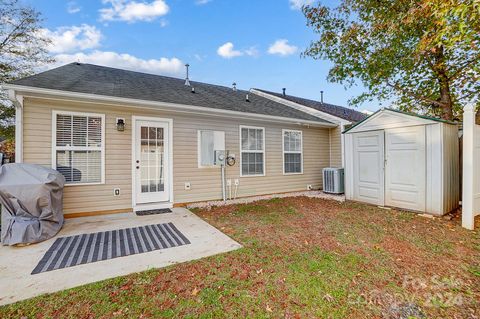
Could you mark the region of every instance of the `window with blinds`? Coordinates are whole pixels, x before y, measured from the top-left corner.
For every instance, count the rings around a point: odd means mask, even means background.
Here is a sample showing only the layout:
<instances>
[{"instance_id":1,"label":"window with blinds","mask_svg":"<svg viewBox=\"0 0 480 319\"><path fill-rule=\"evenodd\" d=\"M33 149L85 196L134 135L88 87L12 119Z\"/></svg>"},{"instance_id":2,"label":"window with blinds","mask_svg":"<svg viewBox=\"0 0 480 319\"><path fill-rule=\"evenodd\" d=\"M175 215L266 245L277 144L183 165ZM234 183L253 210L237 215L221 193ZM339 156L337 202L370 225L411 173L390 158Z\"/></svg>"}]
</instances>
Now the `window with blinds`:
<instances>
[{"instance_id":1,"label":"window with blinds","mask_svg":"<svg viewBox=\"0 0 480 319\"><path fill-rule=\"evenodd\" d=\"M67 184L80 184L99 183L103 182L103 146L104 116L91 114L71 113L55 112L55 139L54 146L55 160L54 164L56 169L64 176Z\"/></svg>"},{"instance_id":2,"label":"window with blinds","mask_svg":"<svg viewBox=\"0 0 480 319\"><path fill-rule=\"evenodd\" d=\"M303 151L302 142L302 132L295 130L283 130L283 146L284 168L284 174L301 174L303 171L303 158L302 149Z\"/></svg>"}]
</instances>

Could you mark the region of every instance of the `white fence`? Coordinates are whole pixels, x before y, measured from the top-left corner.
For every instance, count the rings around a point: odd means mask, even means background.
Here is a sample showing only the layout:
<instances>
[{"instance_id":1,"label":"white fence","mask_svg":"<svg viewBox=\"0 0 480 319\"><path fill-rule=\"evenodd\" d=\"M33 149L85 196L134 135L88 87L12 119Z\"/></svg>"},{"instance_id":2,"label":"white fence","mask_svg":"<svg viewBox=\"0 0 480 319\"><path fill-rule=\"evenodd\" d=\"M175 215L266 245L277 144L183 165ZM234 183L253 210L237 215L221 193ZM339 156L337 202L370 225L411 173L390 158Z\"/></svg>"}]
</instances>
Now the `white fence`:
<instances>
[{"instance_id":1,"label":"white fence","mask_svg":"<svg viewBox=\"0 0 480 319\"><path fill-rule=\"evenodd\" d=\"M474 220L475 216L480 214L480 125L475 125L475 105L472 103L466 106L464 110L463 127L463 175L462 226L468 229L474 229Z\"/></svg>"}]
</instances>

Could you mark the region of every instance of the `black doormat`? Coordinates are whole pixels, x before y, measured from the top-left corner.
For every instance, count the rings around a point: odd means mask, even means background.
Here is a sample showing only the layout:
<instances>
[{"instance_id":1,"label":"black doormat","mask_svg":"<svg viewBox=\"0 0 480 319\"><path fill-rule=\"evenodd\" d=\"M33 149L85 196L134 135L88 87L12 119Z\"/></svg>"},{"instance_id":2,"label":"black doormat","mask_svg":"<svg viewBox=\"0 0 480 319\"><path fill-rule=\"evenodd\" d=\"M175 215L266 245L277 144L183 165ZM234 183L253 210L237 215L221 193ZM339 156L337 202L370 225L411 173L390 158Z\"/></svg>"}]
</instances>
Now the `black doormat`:
<instances>
[{"instance_id":1,"label":"black doormat","mask_svg":"<svg viewBox=\"0 0 480 319\"><path fill-rule=\"evenodd\" d=\"M172 213L172 210L168 209L157 209L149 210L137 211L136 214L138 216L145 216L159 214Z\"/></svg>"},{"instance_id":2,"label":"black doormat","mask_svg":"<svg viewBox=\"0 0 480 319\"><path fill-rule=\"evenodd\" d=\"M131 255L144 253L156 250L175 247L190 244L190 241L177 229L173 223L164 223L117 230L57 238L41 260L32 272L32 275L44 272L110 259Z\"/></svg>"}]
</instances>

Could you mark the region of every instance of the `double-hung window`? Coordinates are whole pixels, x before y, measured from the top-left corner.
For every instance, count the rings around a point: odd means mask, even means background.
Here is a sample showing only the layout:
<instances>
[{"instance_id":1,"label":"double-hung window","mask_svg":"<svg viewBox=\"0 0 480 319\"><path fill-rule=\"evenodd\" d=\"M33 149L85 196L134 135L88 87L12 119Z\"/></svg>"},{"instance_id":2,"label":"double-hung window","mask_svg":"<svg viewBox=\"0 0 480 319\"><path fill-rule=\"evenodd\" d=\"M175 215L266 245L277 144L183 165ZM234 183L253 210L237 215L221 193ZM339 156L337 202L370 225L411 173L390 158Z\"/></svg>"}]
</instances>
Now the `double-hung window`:
<instances>
[{"instance_id":1,"label":"double-hung window","mask_svg":"<svg viewBox=\"0 0 480 319\"><path fill-rule=\"evenodd\" d=\"M241 161L241 176L265 176L265 129L260 127L240 126L240 139Z\"/></svg>"},{"instance_id":2,"label":"double-hung window","mask_svg":"<svg viewBox=\"0 0 480 319\"><path fill-rule=\"evenodd\" d=\"M303 173L303 156L302 152L303 146L302 135L302 131L294 130L282 130L283 142L283 158L284 174L299 174Z\"/></svg>"},{"instance_id":3,"label":"double-hung window","mask_svg":"<svg viewBox=\"0 0 480 319\"><path fill-rule=\"evenodd\" d=\"M104 151L105 135L104 131L105 117L103 114L99 114L53 111L53 143L52 166L64 176L67 184L96 184L104 182Z\"/></svg>"}]
</instances>

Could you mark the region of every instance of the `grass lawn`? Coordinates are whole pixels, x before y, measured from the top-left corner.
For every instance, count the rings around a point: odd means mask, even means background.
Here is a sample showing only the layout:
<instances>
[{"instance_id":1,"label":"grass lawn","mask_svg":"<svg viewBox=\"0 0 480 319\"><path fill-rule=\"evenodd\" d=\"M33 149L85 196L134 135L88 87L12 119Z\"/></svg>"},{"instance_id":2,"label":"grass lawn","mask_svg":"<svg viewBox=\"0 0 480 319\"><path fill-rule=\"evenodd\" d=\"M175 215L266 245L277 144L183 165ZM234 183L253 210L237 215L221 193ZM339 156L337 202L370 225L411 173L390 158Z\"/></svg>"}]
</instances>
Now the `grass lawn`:
<instances>
[{"instance_id":1,"label":"grass lawn","mask_svg":"<svg viewBox=\"0 0 480 319\"><path fill-rule=\"evenodd\" d=\"M480 234L461 229L459 220L429 219L405 212L384 210L366 205L305 198L301 197L269 200L246 205L235 205L194 212L242 244L244 248L233 252L171 267L117 278L39 297L0 308L0 318L104 318L121 317L144 318L317 318L478 318L480 314Z\"/></svg>"}]
</instances>

